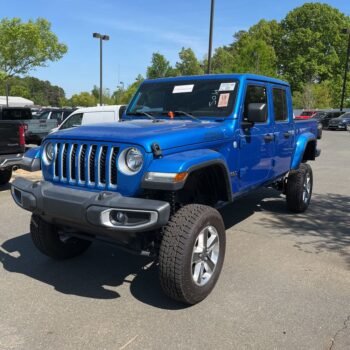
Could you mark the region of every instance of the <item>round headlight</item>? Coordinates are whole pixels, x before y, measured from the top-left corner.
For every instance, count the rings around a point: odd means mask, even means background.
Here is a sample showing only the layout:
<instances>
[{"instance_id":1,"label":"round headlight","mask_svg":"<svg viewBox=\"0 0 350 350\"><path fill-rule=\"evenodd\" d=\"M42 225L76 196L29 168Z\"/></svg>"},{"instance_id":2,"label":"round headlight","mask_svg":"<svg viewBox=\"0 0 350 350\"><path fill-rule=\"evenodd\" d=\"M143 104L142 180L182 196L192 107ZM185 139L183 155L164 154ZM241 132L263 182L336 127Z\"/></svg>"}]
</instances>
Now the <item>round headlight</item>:
<instances>
[{"instance_id":1,"label":"round headlight","mask_svg":"<svg viewBox=\"0 0 350 350\"><path fill-rule=\"evenodd\" d=\"M136 148L131 148L126 152L125 157L125 163L130 171L135 172L139 171L141 168L143 164L143 156L140 150Z\"/></svg>"},{"instance_id":2,"label":"round headlight","mask_svg":"<svg viewBox=\"0 0 350 350\"><path fill-rule=\"evenodd\" d=\"M46 146L45 148L45 152L47 160L50 162L53 160L55 151L54 146L50 141Z\"/></svg>"}]
</instances>

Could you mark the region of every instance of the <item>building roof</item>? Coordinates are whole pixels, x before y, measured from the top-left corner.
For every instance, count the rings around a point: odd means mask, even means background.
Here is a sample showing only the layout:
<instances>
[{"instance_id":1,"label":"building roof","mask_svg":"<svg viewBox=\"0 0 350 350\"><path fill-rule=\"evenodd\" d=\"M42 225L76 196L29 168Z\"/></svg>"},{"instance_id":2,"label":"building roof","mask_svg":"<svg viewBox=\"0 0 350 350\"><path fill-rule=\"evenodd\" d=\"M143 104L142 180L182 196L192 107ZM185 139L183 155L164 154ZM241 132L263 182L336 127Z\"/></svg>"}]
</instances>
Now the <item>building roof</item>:
<instances>
[{"instance_id":1,"label":"building roof","mask_svg":"<svg viewBox=\"0 0 350 350\"><path fill-rule=\"evenodd\" d=\"M21 107L30 106L34 105L34 102L28 99L26 99L22 97L12 96L10 96L8 97L9 107ZM0 106L6 106L7 104L6 100L6 96L0 96Z\"/></svg>"}]
</instances>

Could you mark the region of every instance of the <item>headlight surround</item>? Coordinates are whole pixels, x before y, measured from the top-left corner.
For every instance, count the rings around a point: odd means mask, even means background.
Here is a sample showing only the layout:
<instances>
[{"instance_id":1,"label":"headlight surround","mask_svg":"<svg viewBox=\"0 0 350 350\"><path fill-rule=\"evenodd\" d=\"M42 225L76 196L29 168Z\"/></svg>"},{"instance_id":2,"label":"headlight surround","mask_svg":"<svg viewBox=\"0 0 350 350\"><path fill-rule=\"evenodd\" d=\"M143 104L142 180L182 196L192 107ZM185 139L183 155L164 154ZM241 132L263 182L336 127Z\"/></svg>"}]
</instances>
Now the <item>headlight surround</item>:
<instances>
[{"instance_id":1,"label":"headlight surround","mask_svg":"<svg viewBox=\"0 0 350 350\"><path fill-rule=\"evenodd\" d=\"M124 174L129 175L133 175L139 172L144 164L144 160L142 152L137 148L136 147L132 147L126 149L122 151L119 157L119 168Z\"/></svg>"},{"instance_id":2,"label":"headlight surround","mask_svg":"<svg viewBox=\"0 0 350 350\"><path fill-rule=\"evenodd\" d=\"M54 145L50 142L48 142L45 146L45 153L46 159L49 163L52 162L53 159L55 154L55 150Z\"/></svg>"}]
</instances>

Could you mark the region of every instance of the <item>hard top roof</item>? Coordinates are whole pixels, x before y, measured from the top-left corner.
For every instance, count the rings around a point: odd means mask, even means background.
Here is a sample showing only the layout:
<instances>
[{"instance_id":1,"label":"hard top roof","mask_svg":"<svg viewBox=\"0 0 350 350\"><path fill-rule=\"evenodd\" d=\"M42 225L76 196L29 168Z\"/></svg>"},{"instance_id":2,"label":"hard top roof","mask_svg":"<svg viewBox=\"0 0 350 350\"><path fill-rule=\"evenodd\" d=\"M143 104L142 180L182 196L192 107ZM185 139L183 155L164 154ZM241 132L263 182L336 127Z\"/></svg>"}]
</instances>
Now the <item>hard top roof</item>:
<instances>
[{"instance_id":1,"label":"hard top roof","mask_svg":"<svg viewBox=\"0 0 350 350\"><path fill-rule=\"evenodd\" d=\"M252 74L248 74L244 73L245 74L210 74L206 75L188 76L168 77L164 78L150 79L145 80L144 83L159 82L170 82L196 80L208 80L233 79L243 81L248 80L252 80L271 83L276 84L288 86L290 84L282 80L265 76Z\"/></svg>"}]
</instances>

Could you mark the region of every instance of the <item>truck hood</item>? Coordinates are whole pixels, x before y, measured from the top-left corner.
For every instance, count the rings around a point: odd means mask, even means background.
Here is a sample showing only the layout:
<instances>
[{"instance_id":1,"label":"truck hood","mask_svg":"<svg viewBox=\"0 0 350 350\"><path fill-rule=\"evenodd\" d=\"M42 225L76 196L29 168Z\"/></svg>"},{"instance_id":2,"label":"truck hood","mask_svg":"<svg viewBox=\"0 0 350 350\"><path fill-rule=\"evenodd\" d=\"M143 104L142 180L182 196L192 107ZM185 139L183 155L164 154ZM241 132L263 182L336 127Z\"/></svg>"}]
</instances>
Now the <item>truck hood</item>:
<instances>
[{"instance_id":1,"label":"truck hood","mask_svg":"<svg viewBox=\"0 0 350 350\"><path fill-rule=\"evenodd\" d=\"M151 144L158 143L162 150L194 144L222 140L229 137L229 128L225 122L210 122L204 121L200 123L193 121L183 121L175 120L171 121L163 120L155 123L150 120L135 120L123 122L88 125L56 132L48 136L47 139L57 139L72 140L106 142L113 142L123 144L133 144L142 146L147 152L151 152Z\"/></svg>"}]
</instances>

